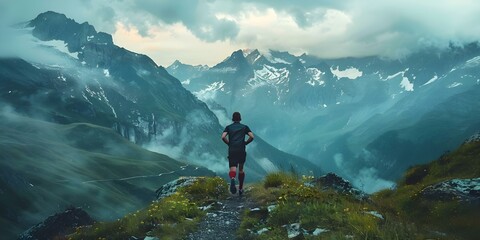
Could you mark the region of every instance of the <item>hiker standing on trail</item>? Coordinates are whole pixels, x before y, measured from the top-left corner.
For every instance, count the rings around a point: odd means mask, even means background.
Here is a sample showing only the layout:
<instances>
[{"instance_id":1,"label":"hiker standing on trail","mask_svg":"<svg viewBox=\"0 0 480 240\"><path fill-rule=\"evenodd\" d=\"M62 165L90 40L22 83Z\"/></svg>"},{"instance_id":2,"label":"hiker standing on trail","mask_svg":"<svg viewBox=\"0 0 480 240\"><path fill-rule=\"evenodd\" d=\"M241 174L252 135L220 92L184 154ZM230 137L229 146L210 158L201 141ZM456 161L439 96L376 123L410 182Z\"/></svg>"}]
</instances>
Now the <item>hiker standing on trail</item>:
<instances>
[{"instance_id":1,"label":"hiker standing on trail","mask_svg":"<svg viewBox=\"0 0 480 240\"><path fill-rule=\"evenodd\" d=\"M230 193L235 194L237 190L235 181L237 165L239 169L238 177L239 181L239 195L243 195L243 183L245 178L244 165L246 158L246 145L253 141L254 137L252 132L249 127L245 125L240 123L241 119L241 116L239 112L233 112L232 119L233 123L227 126L222 134L222 139L228 146L228 155L230 171L229 172L229 176L231 180L230 187ZM248 135L248 138L245 142L245 136Z\"/></svg>"}]
</instances>

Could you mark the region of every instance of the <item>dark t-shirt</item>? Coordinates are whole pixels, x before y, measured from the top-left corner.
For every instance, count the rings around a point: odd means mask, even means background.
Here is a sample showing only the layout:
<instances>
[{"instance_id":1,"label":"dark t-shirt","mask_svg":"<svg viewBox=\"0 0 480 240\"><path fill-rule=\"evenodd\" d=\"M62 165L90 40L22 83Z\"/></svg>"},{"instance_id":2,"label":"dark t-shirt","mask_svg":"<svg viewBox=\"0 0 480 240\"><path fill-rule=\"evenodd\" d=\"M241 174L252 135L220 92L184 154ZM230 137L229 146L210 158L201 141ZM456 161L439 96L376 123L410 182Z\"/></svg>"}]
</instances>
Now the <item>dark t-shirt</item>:
<instances>
[{"instance_id":1,"label":"dark t-shirt","mask_svg":"<svg viewBox=\"0 0 480 240\"><path fill-rule=\"evenodd\" d=\"M242 124L238 122L234 122L226 127L224 131L225 132L227 133L229 141L229 151L245 151L245 135L247 135L251 131L248 126Z\"/></svg>"}]
</instances>

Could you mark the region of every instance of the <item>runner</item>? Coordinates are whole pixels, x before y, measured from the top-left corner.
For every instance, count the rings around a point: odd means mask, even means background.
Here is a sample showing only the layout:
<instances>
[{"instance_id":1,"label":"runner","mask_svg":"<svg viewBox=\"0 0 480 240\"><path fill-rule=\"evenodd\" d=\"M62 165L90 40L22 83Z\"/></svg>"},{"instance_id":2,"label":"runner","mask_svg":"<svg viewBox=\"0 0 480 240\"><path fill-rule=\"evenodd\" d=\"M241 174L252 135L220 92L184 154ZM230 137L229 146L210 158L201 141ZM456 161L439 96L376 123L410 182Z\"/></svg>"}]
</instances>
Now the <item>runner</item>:
<instances>
[{"instance_id":1,"label":"runner","mask_svg":"<svg viewBox=\"0 0 480 240\"><path fill-rule=\"evenodd\" d=\"M252 132L249 127L245 125L240 123L241 119L241 114L238 112L233 112L232 119L233 123L227 126L222 134L222 140L229 146L228 150L229 168L230 166L229 176L231 180L230 187L230 192L234 195L237 191L235 180L237 169L239 170L238 174L239 186L239 195L243 195L243 185L245 177L244 165L246 158L246 145L253 141L254 137ZM245 141L245 136L248 135L247 141Z\"/></svg>"}]
</instances>

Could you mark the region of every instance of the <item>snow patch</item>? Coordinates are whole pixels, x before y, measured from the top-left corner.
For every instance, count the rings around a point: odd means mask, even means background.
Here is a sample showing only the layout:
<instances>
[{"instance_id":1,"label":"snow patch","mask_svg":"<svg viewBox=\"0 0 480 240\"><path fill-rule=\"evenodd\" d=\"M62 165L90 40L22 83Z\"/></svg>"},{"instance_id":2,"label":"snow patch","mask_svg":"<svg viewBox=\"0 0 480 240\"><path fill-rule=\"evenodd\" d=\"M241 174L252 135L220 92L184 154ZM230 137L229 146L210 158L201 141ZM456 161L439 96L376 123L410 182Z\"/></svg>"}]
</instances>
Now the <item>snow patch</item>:
<instances>
[{"instance_id":1,"label":"snow patch","mask_svg":"<svg viewBox=\"0 0 480 240\"><path fill-rule=\"evenodd\" d=\"M433 77L428 81L424 84L421 86L424 86L432 83L436 81L437 79L438 81L438 76L436 75Z\"/></svg>"},{"instance_id":2,"label":"snow patch","mask_svg":"<svg viewBox=\"0 0 480 240\"><path fill-rule=\"evenodd\" d=\"M103 69L103 74L104 72L105 77L110 77L111 76L108 69Z\"/></svg>"},{"instance_id":3,"label":"snow patch","mask_svg":"<svg viewBox=\"0 0 480 240\"><path fill-rule=\"evenodd\" d=\"M331 67L330 69L333 75L334 75L338 78L336 79L347 78L353 80L359 78L357 77L361 77L363 74L363 72L356 68L352 67L349 68L345 70L339 70L339 66L337 66L335 70Z\"/></svg>"},{"instance_id":4,"label":"snow patch","mask_svg":"<svg viewBox=\"0 0 480 240\"><path fill-rule=\"evenodd\" d=\"M476 56L478 57L475 57L471 59L466 61L465 66L465 67L469 68L479 66L480 64L480 56Z\"/></svg>"},{"instance_id":5,"label":"snow patch","mask_svg":"<svg viewBox=\"0 0 480 240\"><path fill-rule=\"evenodd\" d=\"M455 82L446 87L450 89L451 88L453 88L458 87L463 85L463 83Z\"/></svg>"},{"instance_id":6,"label":"snow patch","mask_svg":"<svg viewBox=\"0 0 480 240\"><path fill-rule=\"evenodd\" d=\"M401 71L392 75L387 76L387 78L381 80L386 81L387 81L397 77L397 76L402 75L402 77L403 77L405 73L410 69L408 68L403 71Z\"/></svg>"},{"instance_id":7,"label":"snow patch","mask_svg":"<svg viewBox=\"0 0 480 240\"><path fill-rule=\"evenodd\" d=\"M188 79L186 80L181 82L182 85L189 85L190 83L190 79Z\"/></svg>"},{"instance_id":8,"label":"snow patch","mask_svg":"<svg viewBox=\"0 0 480 240\"><path fill-rule=\"evenodd\" d=\"M257 56L253 61L254 64L259 58L260 60L261 56L259 53Z\"/></svg>"},{"instance_id":9,"label":"snow patch","mask_svg":"<svg viewBox=\"0 0 480 240\"><path fill-rule=\"evenodd\" d=\"M321 80L321 76L325 74L325 73L316 68L309 68L305 70L308 72L306 73L310 74L310 78L306 83L312 86L316 86L316 85L320 86L325 85L325 81Z\"/></svg>"},{"instance_id":10,"label":"snow patch","mask_svg":"<svg viewBox=\"0 0 480 240\"><path fill-rule=\"evenodd\" d=\"M92 35L91 36L87 36L87 41L90 41L96 36Z\"/></svg>"},{"instance_id":11,"label":"snow patch","mask_svg":"<svg viewBox=\"0 0 480 240\"><path fill-rule=\"evenodd\" d=\"M253 88L254 88L266 85L275 85L288 83L289 79L289 76L290 72L285 68L278 69L272 66L267 65L263 65L263 68L260 70L255 70L254 73L254 77L248 80L248 84Z\"/></svg>"},{"instance_id":12,"label":"snow patch","mask_svg":"<svg viewBox=\"0 0 480 240\"><path fill-rule=\"evenodd\" d=\"M89 93L91 97L96 98L100 101L102 101L111 109L113 114L114 114L115 118L117 118L117 115L115 110L111 104L110 103L108 98L107 98L105 93L99 82L96 79L95 81L97 82L100 91L98 93L90 89L88 85L85 85L85 91ZM83 97L88 101L88 98L84 95L86 94L82 93Z\"/></svg>"},{"instance_id":13,"label":"snow patch","mask_svg":"<svg viewBox=\"0 0 480 240\"><path fill-rule=\"evenodd\" d=\"M60 81L66 82L66 78L61 74L61 75L56 78L60 80L62 80Z\"/></svg>"},{"instance_id":14,"label":"snow patch","mask_svg":"<svg viewBox=\"0 0 480 240\"><path fill-rule=\"evenodd\" d=\"M218 91L224 91L224 87L225 83L222 81L218 82L215 82L207 86L206 88L196 92L193 92L194 95L198 98L203 101L206 101L211 99L215 99L216 93Z\"/></svg>"},{"instance_id":15,"label":"snow patch","mask_svg":"<svg viewBox=\"0 0 480 240\"><path fill-rule=\"evenodd\" d=\"M407 77L403 77L402 82L401 80L400 86L406 90L404 91L414 91L414 84L412 82L411 83Z\"/></svg>"}]
</instances>

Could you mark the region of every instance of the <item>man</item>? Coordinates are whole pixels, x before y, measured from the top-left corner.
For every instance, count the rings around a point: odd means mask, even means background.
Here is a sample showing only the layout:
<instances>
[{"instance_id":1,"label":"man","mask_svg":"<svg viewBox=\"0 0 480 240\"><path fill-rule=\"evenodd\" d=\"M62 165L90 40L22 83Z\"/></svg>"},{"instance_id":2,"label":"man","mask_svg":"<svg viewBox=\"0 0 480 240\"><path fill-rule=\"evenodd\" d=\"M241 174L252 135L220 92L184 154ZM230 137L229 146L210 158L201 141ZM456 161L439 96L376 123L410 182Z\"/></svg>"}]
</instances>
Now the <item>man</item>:
<instances>
[{"instance_id":1,"label":"man","mask_svg":"<svg viewBox=\"0 0 480 240\"><path fill-rule=\"evenodd\" d=\"M243 183L245 178L244 165L246 158L246 153L245 146L252 142L254 138L253 134L249 127L240 123L241 119L241 116L239 112L233 112L232 119L233 123L227 126L222 134L222 141L229 146L228 150L229 168L230 166L229 176L231 180L230 187L230 193L235 194L237 190L235 181L237 166L239 170L238 176L239 182L239 195L243 195ZM245 135L249 135L247 141L245 141Z\"/></svg>"}]
</instances>

